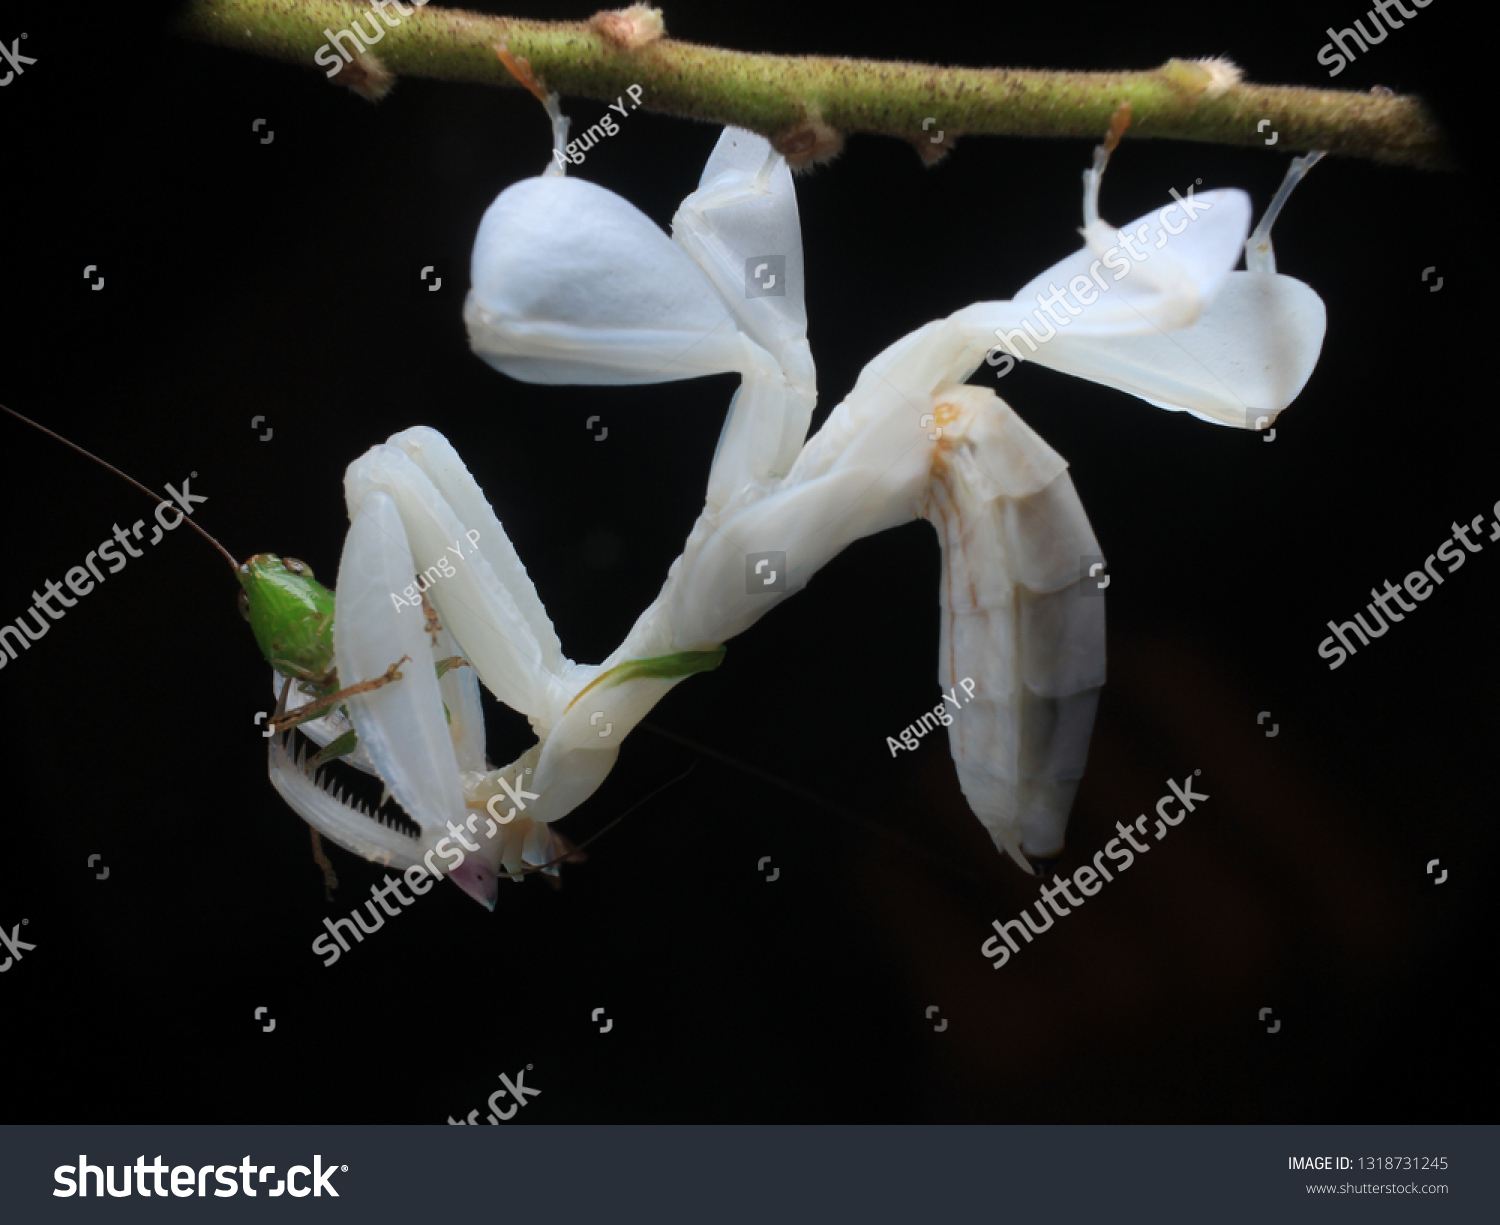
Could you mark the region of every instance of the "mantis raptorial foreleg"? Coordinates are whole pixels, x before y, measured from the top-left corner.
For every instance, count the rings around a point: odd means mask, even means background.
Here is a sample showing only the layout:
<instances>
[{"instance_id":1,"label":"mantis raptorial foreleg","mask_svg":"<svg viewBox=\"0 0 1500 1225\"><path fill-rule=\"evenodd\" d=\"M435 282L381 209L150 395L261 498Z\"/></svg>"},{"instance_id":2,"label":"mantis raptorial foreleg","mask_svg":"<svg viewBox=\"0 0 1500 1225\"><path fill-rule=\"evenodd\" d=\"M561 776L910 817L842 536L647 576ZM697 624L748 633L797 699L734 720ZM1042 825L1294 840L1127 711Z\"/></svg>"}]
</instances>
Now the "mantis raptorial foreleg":
<instances>
[{"instance_id":1,"label":"mantis raptorial foreleg","mask_svg":"<svg viewBox=\"0 0 1500 1225\"><path fill-rule=\"evenodd\" d=\"M340 690L333 664L333 636L334 594L315 579L311 567L294 558L259 553L238 564L223 546L195 522L178 512L178 523L185 522L221 554L230 565L240 586L239 603L264 657L271 665L278 685L286 679L278 709L269 726L271 731L302 723L347 696L400 679L399 663L389 666L380 678ZM55 432L6 406L3 410L116 474L164 506L166 500L117 468ZM338 743L324 750L330 756L356 752L352 733L337 737ZM285 713L287 690L294 679L304 699L294 713ZM336 734L326 734L323 742L334 740ZM354 764L369 768L356 758Z\"/></svg>"}]
</instances>

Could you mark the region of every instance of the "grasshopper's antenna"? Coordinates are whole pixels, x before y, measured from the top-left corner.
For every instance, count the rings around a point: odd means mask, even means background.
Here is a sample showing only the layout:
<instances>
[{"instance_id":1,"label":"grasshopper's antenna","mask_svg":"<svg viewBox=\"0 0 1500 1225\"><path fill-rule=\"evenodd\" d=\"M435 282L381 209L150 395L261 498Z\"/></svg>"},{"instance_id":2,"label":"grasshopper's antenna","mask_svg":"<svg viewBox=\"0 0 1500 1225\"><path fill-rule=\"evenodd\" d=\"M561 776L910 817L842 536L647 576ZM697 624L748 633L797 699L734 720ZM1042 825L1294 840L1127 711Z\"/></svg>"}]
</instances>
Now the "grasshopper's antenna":
<instances>
[{"instance_id":1,"label":"grasshopper's antenna","mask_svg":"<svg viewBox=\"0 0 1500 1225\"><path fill-rule=\"evenodd\" d=\"M6 405L0 403L0 409L93 461L112 472L162 505L174 505L127 474L80 446ZM213 537L189 517L179 511L180 518L222 554L237 573L239 567L233 556Z\"/></svg>"}]
</instances>

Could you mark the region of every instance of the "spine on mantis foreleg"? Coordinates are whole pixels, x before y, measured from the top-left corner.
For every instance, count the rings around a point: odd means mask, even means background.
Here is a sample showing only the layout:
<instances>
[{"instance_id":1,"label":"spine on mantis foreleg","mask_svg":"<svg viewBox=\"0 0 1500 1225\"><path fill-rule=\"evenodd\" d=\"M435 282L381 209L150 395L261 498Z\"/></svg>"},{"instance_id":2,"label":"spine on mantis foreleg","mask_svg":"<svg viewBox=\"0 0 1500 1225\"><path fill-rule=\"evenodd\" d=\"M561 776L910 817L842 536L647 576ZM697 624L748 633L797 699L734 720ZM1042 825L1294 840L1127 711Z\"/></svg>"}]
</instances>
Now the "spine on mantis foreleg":
<instances>
[{"instance_id":1,"label":"spine on mantis foreleg","mask_svg":"<svg viewBox=\"0 0 1500 1225\"><path fill-rule=\"evenodd\" d=\"M1083 772L1100 688L1105 680L1104 592L1087 570L1101 552L1062 459L999 398L984 388L952 387L934 396L934 422L943 431L933 450L931 480L921 512L938 530L943 552L939 683L955 704L948 737L964 794L996 843L1025 869L1042 871L1061 852L1072 800Z\"/></svg>"}]
</instances>

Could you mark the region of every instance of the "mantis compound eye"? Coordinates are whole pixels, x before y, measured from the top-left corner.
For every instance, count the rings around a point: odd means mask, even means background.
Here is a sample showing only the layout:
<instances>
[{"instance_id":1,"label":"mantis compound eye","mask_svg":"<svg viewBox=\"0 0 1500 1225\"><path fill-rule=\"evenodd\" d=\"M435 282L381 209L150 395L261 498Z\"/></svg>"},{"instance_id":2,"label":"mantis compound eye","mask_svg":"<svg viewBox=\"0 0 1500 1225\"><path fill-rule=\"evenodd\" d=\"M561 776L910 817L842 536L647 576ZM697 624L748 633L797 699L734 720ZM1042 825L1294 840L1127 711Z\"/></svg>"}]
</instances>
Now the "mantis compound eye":
<instances>
[{"instance_id":1,"label":"mantis compound eye","mask_svg":"<svg viewBox=\"0 0 1500 1225\"><path fill-rule=\"evenodd\" d=\"M283 563L288 571L295 576L312 579L314 575L311 567L296 558L284 557Z\"/></svg>"},{"instance_id":2,"label":"mantis compound eye","mask_svg":"<svg viewBox=\"0 0 1500 1225\"><path fill-rule=\"evenodd\" d=\"M238 604L241 615L248 621L250 618L250 611L248 595L243 589L238 594Z\"/></svg>"}]
</instances>

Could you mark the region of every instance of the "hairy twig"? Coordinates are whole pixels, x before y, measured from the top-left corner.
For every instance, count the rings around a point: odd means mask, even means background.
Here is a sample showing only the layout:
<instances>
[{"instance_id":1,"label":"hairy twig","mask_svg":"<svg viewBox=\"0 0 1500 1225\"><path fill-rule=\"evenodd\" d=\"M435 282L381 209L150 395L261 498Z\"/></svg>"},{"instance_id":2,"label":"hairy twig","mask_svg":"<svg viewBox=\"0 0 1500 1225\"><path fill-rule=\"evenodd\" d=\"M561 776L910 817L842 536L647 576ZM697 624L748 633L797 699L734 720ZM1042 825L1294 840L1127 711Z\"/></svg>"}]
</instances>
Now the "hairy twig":
<instances>
[{"instance_id":1,"label":"hairy twig","mask_svg":"<svg viewBox=\"0 0 1500 1225\"><path fill-rule=\"evenodd\" d=\"M304 65L320 72L339 66L331 79L378 98L401 74L518 87L495 53L498 45L527 60L552 91L613 102L638 84L646 109L753 130L765 136L797 166L833 155L849 133L874 133L908 140L927 161L938 160L959 134L1097 138L1122 102L1132 104L1132 135L1265 148L1271 132L1277 154L1321 148L1337 155L1426 168L1450 167L1445 137L1419 99L1378 90L1365 93L1247 84L1227 61L1172 61L1149 71L1094 72L951 68L913 63L741 53L664 38L660 14L642 6L579 23L521 20L384 0L372 6L343 0L193 0L180 19L180 30L191 37ZM330 35L344 31L345 56L330 49ZM360 52L353 33L366 34L370 48Z\"/></svg>"}]
</instances>

